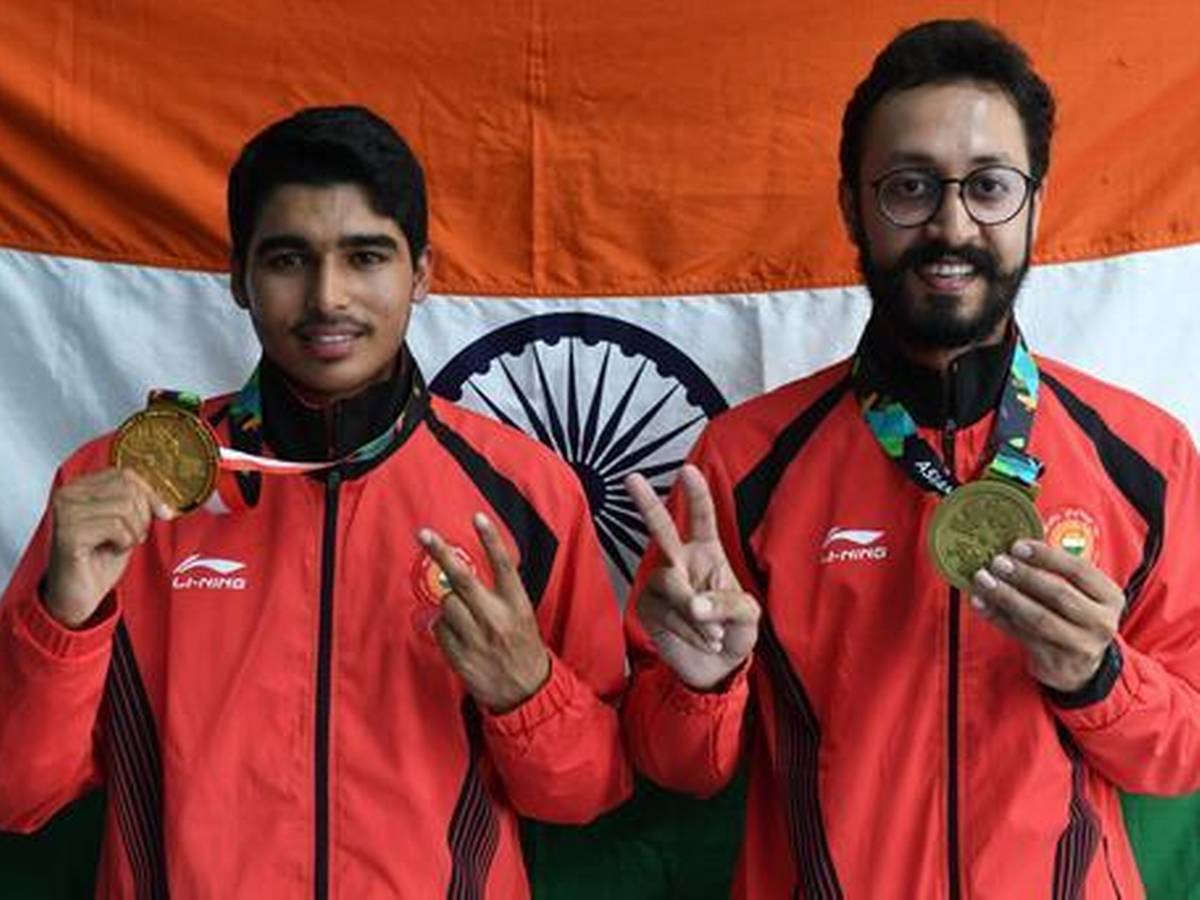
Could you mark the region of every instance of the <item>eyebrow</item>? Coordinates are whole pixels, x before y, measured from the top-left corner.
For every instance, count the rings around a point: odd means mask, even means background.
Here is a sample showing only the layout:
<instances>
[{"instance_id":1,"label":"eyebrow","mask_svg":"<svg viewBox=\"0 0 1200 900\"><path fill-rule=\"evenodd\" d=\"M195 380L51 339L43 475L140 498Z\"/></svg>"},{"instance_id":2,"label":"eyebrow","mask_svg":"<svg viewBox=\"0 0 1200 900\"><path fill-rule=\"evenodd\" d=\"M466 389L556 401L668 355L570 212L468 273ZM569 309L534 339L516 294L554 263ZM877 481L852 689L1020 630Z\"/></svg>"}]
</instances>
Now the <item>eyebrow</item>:
<instances>
[{"instance_id":1,"label":"eyebrow","mask_svg":"<svg viewBox=\"0 0 1200 900\"><path fill-rule=\"evenodd\" d=\"M940 162L928 153L899 151L891 154L887 158L887 162L890 167L911 165L921 167L937 168ZM1008 153L993 153L991 154L979 154L971 157L969 161L972 167L1002 164L1007 165L1014 165L1014 160Z\"/></svg>"},{"instance_id":2,"label":"eyebrow","mask_svg":"<svg viewBox=\"0 0 1200 900\"><path fill-rule=\"evenodd\" d=\"M382 233L355 233L344 235L338 239L337 246L341 249L386 249L394 251L400 249L397 241L389 235ZM281 233L264 237L255 248L255 256L262 256L280 250L295 250L306 251L312 249L312 243L301 235L293 233Z\"/></svg>"}]
</instances>

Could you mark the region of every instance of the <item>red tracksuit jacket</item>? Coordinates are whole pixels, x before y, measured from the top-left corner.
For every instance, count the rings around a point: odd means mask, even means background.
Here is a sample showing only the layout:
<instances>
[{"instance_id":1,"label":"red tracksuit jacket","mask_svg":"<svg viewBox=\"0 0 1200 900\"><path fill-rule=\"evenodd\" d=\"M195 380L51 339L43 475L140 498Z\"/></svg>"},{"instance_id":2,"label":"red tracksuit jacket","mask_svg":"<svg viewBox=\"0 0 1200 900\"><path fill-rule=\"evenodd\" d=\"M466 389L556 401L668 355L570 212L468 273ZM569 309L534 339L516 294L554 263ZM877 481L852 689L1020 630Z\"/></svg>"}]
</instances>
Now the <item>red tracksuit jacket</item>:
<instances>
[{"instance_id":1,"label":"red tracksuit jacket","mask_svg":"<svg viewBox=\"0 0 1200 900\"><path fill-rule=\"evenodd\" d=\"M1037 503L1052 542L1088 555L1126 591L1128 603L1116 643L1119 653L1083 694L1056 702L1027 674L1022 647L980 617L936 574L924 545L937 497L921 491L881 449L862 419L844 363L749 402L712 422L692 455L713 488L722 539L741 581L763 604L762 630L752 663L722 693L692 693L663 664L634 616L627 616L636 669L624 712L634 763L663 785L704 795L723 785L745 754L750 766L747 824L733 895L739 898L978 898L1139 898L1143 894L1121 817L1117 790L1170 794L1200 788L1200 464L1185 428L1146 402L1051 361L1038 360L1044 378L1030 451L1047 465ZM957 430L920 428L930 445L947 449L960 478L974 477L984 460L993 414ZM988 366L1003 375L1005 354Z\"/></svg>"},{"instance_id":2,"label":"red tracksuit jacket","mask_svg":"<svg viewBox=\"0 0 1200 900\"><path fill-rule=\"evenodd\" d=\"M585 821L625 798L631 787L614 709L598 698L614 696L624 685L624 654L619 618L580 486L562 460L520 433L422 393L408 404L403 432L384 458L337 469L330 477L266 477L254 507L225 516L196 511L171 523L156 523L117 587L112 612L84 632L59 627L38 600L38 584L47 566L49 525L42 521L3 598L0 627L0 828L34 830L62 805L97 783L105 784L109 803L97 896L213 898L521 898L529 896L517 836L517 814L565 822ZM550 680L533 698L505 716L482 713L468 697L428 630L431 610L413 584L425 573L414 531L428 524L461 548L487 573L486 557L470 523L474 511L484 510L500 528L518 562L553 660ZM279 456L298 451L320 426L278 389L278 377L264 364L266 414L285 422ZM402 389L392 385L343 413L366 421L360 434L394 419ZM59 472L58 483L107 465L108 437L77 452ZM205 405L229 440L228 398Z\"/></svg>"}]
</instances>

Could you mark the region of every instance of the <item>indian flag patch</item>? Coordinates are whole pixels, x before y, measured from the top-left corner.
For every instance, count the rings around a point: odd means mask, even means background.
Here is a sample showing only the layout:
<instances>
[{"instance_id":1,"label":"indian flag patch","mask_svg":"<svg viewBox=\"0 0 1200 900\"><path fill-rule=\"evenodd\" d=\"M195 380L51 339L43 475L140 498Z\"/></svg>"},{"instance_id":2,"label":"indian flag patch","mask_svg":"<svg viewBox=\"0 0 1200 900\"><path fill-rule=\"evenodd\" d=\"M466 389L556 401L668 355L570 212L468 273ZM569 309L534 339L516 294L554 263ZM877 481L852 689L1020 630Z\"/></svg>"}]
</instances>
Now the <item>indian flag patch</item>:
<instances>
[{"instance_id":1,"label":"indian flag patch","mask_svg":"<svg viewBox=\"0 0 1200 900\"><path fill-rule=\"evenodd\" d=\"M1100 529L1096 519L1084 510L1079 508L1066 508L1051 515L1045 521L1046 542L1094 564L1098 562Z\"/></svg>"}]
</instances>

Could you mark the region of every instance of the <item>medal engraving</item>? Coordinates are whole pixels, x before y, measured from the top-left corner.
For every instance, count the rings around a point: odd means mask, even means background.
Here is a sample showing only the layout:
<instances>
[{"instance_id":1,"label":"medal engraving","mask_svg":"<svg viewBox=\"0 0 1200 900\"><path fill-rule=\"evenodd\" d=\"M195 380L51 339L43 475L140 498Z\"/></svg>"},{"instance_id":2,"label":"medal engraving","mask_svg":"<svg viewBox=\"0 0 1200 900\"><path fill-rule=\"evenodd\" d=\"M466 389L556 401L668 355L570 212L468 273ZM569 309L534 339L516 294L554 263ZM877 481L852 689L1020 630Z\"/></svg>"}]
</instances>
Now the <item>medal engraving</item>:
<instances>
[{"instance_id":1,"label":"medal engraving","mask_svg":"<svg viewBox=\"0 0 1200 900\"><path fill-rule=\"evenodd\" d=\"M120 426L113 442L111 454L112 463L118 467L131 469L148 482L160 499L182 512L190 510L203 503L212 492L216 483L219 467L219 451L212 433L199 417L179 407L158 403L133 415Z\"/></svg>"},{"instance_id":2,"label":"medal engraving","mask_svg":"<svg viewBox=\"0 0 1200 900\"><path fill-rule=\"evenodd\" d=\"M982 479L959 487L941 501L937 508L929 529L929 547L936 566L947 581L965 591L970 591L972 575L979 569L985 567L997 553L1008 552L1014 541L1020 538L1042 539L1044 533L1042 522L1030 497L1018 487L993 479Z\"/></svg>"}]
</instances>

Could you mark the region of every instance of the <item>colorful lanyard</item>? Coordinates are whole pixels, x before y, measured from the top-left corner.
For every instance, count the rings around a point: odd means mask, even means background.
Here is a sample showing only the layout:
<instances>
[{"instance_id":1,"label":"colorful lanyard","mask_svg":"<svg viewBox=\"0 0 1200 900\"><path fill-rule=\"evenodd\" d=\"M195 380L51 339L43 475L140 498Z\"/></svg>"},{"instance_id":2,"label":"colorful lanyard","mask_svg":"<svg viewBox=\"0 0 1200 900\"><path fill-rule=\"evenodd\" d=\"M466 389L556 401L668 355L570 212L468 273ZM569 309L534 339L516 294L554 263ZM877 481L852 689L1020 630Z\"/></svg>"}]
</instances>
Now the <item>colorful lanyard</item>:
<instances>
[{"instance_id":1,"label":"colorful lanyard","mask_svg":"<svg viewBox=\"0 0 1200 900\"><path fill-rule=\"evenodd\" d=\"M235 396L230 406L231 431L234 443L246 449L218 445L220 474L215 489L203 506L211 512L223 513L252 505L258 494L257 476L261 474L291 474L310 473L370 461L379 457L389 450L399 438L408 406L388 429L337 460L318 462L294 462L260 455L262 446L262 398L258 367ZM165 403L186 410L199 418L203 400L198 394L182 391L152 390L147 404ZM414 394L420 390L420 378L414 380Z\"/></svg>"},{"instance_id":2,"label":"colorful lanyard","mask_svg":"<svg viewBox=\"0 0 1200 900\"><path fill-rule=\"evenodd\" d=\"M901 402L885 393L882 387L872 383L860 352L853 364L852 377L857 398L868 426L887 456L896 461L912 481L924 490L949 495L961 484L948 465L918 433L916 422ZM1018 335L1012 358L1010 368L997 410L991 441L993 452L983 476L1014 483L1032 496L1036 494L1043 464L1027 452L1028 440L1038 403L1039 376L1036 364Z\"/></svg>"}]
</instances>

